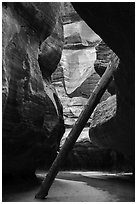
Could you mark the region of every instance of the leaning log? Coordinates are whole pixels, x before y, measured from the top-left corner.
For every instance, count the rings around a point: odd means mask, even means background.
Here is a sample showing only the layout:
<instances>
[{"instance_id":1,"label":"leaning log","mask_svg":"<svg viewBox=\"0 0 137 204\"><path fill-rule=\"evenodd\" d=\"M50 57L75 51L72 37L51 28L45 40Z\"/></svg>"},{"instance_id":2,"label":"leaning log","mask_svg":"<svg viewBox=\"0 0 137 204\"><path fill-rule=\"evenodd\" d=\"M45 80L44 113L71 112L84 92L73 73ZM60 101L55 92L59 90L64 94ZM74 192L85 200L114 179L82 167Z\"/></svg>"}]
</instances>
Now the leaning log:
<instances>
[{"instance_id":1,"label":"leaning log","mask_svg":"<svg viewBox=\"0 0 137 204\"><path fill-rule=\"evenodd\" d=\"M95 108L99 102L108 85L112 79L114 72L116 69L116 63L118 66L118 63L114 62L119 60L120 59L114 55L113 61L109 64L105 72L102 77L99 81L92 93L88 101L75 124L74 125L59 153L53 163L47 175L43 181L39 191L35 196L35 198L40 199L44 199L48 194L48 192L57 174L62 163L63 163L69 152L73 147L81 132L85 126L88 120Z\"/></svg>"}]
</instances>

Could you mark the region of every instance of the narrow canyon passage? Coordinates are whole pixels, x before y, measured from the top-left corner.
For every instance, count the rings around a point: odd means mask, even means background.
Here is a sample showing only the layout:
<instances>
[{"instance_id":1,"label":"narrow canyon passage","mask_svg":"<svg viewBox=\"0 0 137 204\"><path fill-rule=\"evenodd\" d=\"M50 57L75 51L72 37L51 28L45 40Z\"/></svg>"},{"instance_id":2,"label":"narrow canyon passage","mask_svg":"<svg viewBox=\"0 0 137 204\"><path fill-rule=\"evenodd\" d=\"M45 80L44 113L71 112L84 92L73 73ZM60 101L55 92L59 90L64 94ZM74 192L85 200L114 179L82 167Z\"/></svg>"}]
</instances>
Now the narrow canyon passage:
<instances>
[{"instance_id":1,"label":"narrow canyon passage","mask_svg":"<svg viewBox=\"0 0 137 204\"><path fill-rule=\"evenodd\" d=\"M98 4L92 3L49 2L3 2L2 7L2 112L2 202L9 202L128 202L135 202L135 179L134 175L135 165L135 127L134 120L135 110L134 91L135 87L134 60L134 18L135 18L133 2L111 4L111 3ZM74 146L69 152L64 161L60 166L60 170L52 186L46 199L42 200L35 199L35 195L38 191L42 180L47 173L72 128L86 104L96 85L102 76L106 69L110 64L117 68L105 92L90 117ZM119 58L118 62L115 62L114 58Z\"/></svg>"}]
</instances>

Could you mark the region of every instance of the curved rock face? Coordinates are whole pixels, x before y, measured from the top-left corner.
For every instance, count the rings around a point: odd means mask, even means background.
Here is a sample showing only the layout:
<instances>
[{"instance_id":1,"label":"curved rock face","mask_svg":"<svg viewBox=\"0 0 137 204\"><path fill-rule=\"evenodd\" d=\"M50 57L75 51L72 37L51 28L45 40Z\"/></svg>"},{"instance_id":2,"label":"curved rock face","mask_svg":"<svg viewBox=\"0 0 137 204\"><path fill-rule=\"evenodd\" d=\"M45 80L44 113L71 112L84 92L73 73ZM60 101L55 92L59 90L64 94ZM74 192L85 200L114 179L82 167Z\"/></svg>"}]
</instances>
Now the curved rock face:
<instances>
[{"instance_id":1,"label":"curved rock face","mask_svg":"<svg viewBox=\"0 0 137 204\"><path fill-rule=\"evenodd\" d=\"M50 77L51 75L56 69L61 57L63 46L64 35L63 30L62 21L61 16L59 16L56 21L56 24L53 31L49 37L43 42L42 43L40 47L39 57L38 60L43 77L46 78L49 76Z\"/></svg>"},{"instance_id":2,"label":"curved rock face","mask_svg":"<svg viewBox=\"0 0 137 204\"><path fill-rule=\"evenodd\" d=\"M62 13L64 32L64 48L62 53L62 57L58 66L55 72L53 73L52 78L54 84L58 92L61 101L63 105L63 109L65 122L65 125L70 127L74 124L87 101L89 97L96 85L100 78L95 70L96 61L100 61L96 59L96 47L101 40L99 36L80 18L69 2L65 2L61 4L63 8ZM107 90L101 100L102 101L106 99L110 95ZM108 51L106 55L109 55ZM104 61L107 62L106 58Z\"/></svg>"},{"instance_id":3,"label":"curved rock face","mask_svg":"<svg viewBox=\"0 0 137 204\"><path fill-rule=\"evenodd\" d=\"M120 59L120 63L114 78L116 86L117 104L116 117L108 123L108 121L105 126L100 119L97 126L90 129L90 134L91 140L96 142L100 146L107 146L111 147L120 151L132 159L132 164L134 165L135 138L135 91L135 65L134 61L135 55L135 47L134 49L135 41L135 7L134 3L106 3L73 3L74 7L77 11L87 23L105 42L116 53ZM90 19L94 19L93 21Z\"/></svg>"},{"instance_id":4,"label":"curved rock face","mask_svg":"<svg viewBox=\"0 0 137 204\"><path fill-rule=\"evenodd\" d=\"M97 45L100 41L101 40L99 36L82 20L64 25L64 31L65 43L62 55L61 61L60 63L63 69L64 78L64 85L66 92L69 97L80 96L84 91L83 96L88 98L95 85L95 83L98 79L99 78L95 72L94 68L94 64L96 59L96 54L95 45ZM88 78L92 79L90 83L90 79L87 83Z\"/></svg>"},{"instance_id":5,"label":"curved rock face","mask_svg":"<svg viewBox=\"0 0 137 204\"><path fill-rule=\"evenodd\" d=\"M99 146L102 147L110 148L115 149L115 148L112 144L111 139L112 141L113 131L112 124L115 122L116 118L116 111L117 107L116 100L116 95L110 97L105 101L104 101L97 105L91 117L91 121L89 134L92 142L97 145L98 145L98 141L100 141ZM108 133L109 131L109 135ZM117 143L117 140L116 141Z\"/></svg>"},{"instance_id":6,"label":"curved rock face","mask_svg":"<svg viewBox=\"0 0 137 204\"><path fill-rule=\"evenodd\" d=\"M63 35L62 24L60 16L60 3L51 2L43 3L23 3L4 3L3 6L3 77L2 81L3 83L3 104L3 153L3 173L22 174L26 174L34 172L36 168L42 161L48 165L54 158L59 147L60 140L64 132L64 126L62 106L59 100L55 89L50 80L50 76L55 70L60 59L63 45Z\"/></svg>"},{"instance_id":7,"label":"curved rock face","mask_svg":"<svg viewBox=\"0 0 137 204\"><path fill-rule=\"evenodd\" d=\"M113 57L112 57L114 52L102 41L96 46L97 58L97 60L95 62L94 67L95 71L99 74L100 78L104 73L109 63L112 61ZM116 93L116 88L115 84L114 77L113 78L109 84L107 89L110 94L112 95Z\"/></svg>"}]
</instances>

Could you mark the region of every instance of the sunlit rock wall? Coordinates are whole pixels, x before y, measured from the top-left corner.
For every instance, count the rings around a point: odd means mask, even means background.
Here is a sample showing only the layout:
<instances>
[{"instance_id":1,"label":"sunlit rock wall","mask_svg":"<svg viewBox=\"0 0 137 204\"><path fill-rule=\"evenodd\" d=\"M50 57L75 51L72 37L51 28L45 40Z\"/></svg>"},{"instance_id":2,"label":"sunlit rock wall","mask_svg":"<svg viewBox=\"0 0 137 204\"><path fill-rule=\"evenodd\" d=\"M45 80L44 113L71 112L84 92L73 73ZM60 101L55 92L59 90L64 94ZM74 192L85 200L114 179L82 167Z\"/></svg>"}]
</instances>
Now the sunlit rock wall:
<instances>
[{"instance_id":1,"label":"sunlit rock wall","mask_svg":"<svg viewBox=\"0 0 137 204\"><path fill-rule=\"evenodd\" d=\"M56 81L57 78L64 82L64 86L67 94L70 98L66 97L65 93L63 92L61 99L65 105L64 113L65 121L68 126L74 124L74 122L77 118L76 115L82 108L93 89L92 85L95 78L95 85L99 79L99 76L95 73L97 72L101 77L110 61L113 53L113 49L120 59L120 63L111 83L108 88L111 95L116 94L116 99L115 96L111 98L97 107L92 116L93 120L91 123L89 134L92 142L100 147L111 148L115 151L118 151L129 157L133 166L134 164L134 19L133 4L120 4L110 3L102 4L90 3L88 4L83 2L83 4L73 3L83 18L87 21L88 25L100 35L105 42L95 44L96 48L97 59L94 64L95 74L90 76L80 85L80 80L76 80L77 76L80 76L79 70L74 72L74 77L71 71L73 69L65 69L60 65L58 69L59 76L56 72L56 79L53 80L58 87L59 94L62 92L62 84ZM64 67L73 67L73 60L75 65L74 67L82 68L80 61L82 62L82 56L79 60L74 51L81 53L89 43L83 38L78 26L80 20L72 20L66 14L65 18L69 24L65 24L66 28L74 28L72 29L66 29L68 37L66 37L64 49L66 56L62 55L62 60L64 56L66 65ZM74 32L76 27L78 32ZM72 80L67 76L71 76L73 80ZM129 11L129 15L127 15L127 11ZM110 49L107 45L108 45L112 48ZM67 77L65 79L65 72ZM105 9L106 13L103 13ZM68 57L67 53L68 50Z\"/></svg>"},{"instance_id":2,"label":"sunlit rock wall","mask_svg":"<svg viewBox=\"0 0 137 204\"><path fill-rule=\"evenodd\" d=\"M3 98L3 137L2 141L3 157L3 173L20 174L32 174L38 166L42 163L48 166L53 161L59 146L60 140L64 132L64 127L62 106L58 97L55 89L50 80L52 74L55 70L60 59L63 46L63 35L62 22L60 16L60 3L44 2L46 3L36 3L22 2L20 3L3 3L2 19L3 31L3 76L2 80L3 84L3 90L2 94Z\"/></svg>"},{"instance_id":3,"label":"sunlit rock wall","mask_svg":"<svg viewBox=\"0 0 137 204\"><path fill-rule=\"evenodd\" d=\"M65 133L61 141L60 146L62 146L72 127L78 118L80 114L87 102L88 98L108 65L112 59L113 52L100 38L78 15L69 2L63 3L62 15L64 27L64 36L65 40L64 47L61 60L55 72L53 73L52 78L53 83L58 91L59 97L63 105L64 118L66 129ZM62 168L77 169L101 169L110 168L115 163L118 158L114 159L112 155L112 149L105 149L99 148L93 144L89 137L89 127L91 123L96 121L91 117L88 121L86 125L75 144L66 161ZM116 112L116 97L114 97L114 103L106 104L107 113L112 117L116 114L111 114ZM110 95L107 90L101 100L103 101L108 98ZM112 87L110 93L114 94L113 90L116 89ZM104 115L104 121L106 122L108 115L106 115L106 119ZM115 152L113 153L116 155L119 153ZM105 114L104 110L101 115ZM103 107L100 112L103 110L104 106ZM113 111L112 113L111 108Z\"/></svg>"},{"instance_id":4,"label":"sunlit rock wall","mask_svg":"<svg viewBox=\"0 0 137 204\"><path fill-rule=\"evenodd\" d=\"M101 63L97 58L98 54L96 52L96 47L98 47L101 40L99 36L81 19L72 6L69 2L64 2L66 3L62 3L62 15L64 31L64 48L62 54L61 60L56 71L52 75L52 79L53 83L58 91L59 97L63 105L63 109L65 122L66 126L72 126L77 119L79 115L96 85L100 78L100 77L95 70L96 61ZM110 95L107 90L101 100L105 100ZM109 51L105 54L109 56ZM106 60L103 61L106 62ZM99 68L99 63L98 66Z\"/></svg>"},{"instance_id":5,"label":"sunlit rock wall","mask_svg":"<svg viewBox=\"0 0 137 204\"><path fill-rule=\"evenodd\" d=\"M81 90L81 94L77 94L77 96L82 95L82 83L88 78L95 73L94 67L94 63L96 59L96 51L94 46L100 39L86 24L83 20L69 24L64 25L64 32L65 42L64 49L62 55L61 64L63 68L64 78L64 84L66 91L66 93L70 96L74 95L75 90L79 88ZM87 87L84 87L85 89L89 87L91 90L92 82L95 80L91 80L91 84L87 83ZM86 92L85 95L87 94L87 98L89 96Z\"/></svg>"}]
</instances>

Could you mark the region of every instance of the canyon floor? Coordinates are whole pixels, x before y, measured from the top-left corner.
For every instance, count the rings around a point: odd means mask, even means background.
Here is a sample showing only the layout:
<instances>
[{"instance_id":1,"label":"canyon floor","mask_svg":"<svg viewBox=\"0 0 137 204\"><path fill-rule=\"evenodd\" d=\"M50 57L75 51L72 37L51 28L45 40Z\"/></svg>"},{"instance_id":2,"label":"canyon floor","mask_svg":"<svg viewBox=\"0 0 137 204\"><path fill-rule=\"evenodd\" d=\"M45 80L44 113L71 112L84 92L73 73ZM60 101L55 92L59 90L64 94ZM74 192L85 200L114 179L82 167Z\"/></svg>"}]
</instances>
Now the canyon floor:
<instances>
[{"instance_id":1,"label":"canyon floor","mask_svg":"<svg viewBox=\"0 0 137 204\"><path fill-rule=\"evenodd\" d=\"M12 184L4 185L3 190L3 202L135 202L135 187L134 183L130 181L131 174L114 173L86 171L62 171L58 173L58 174L53 184L50 189L47 197L43 200L39 200L34 198L39 189L40 185L34 185L29 183L19 182L18 184L14 183ZM38 179L44 177L46 173L44 172L37 172Z\"/></svg>"}]
</instances>

